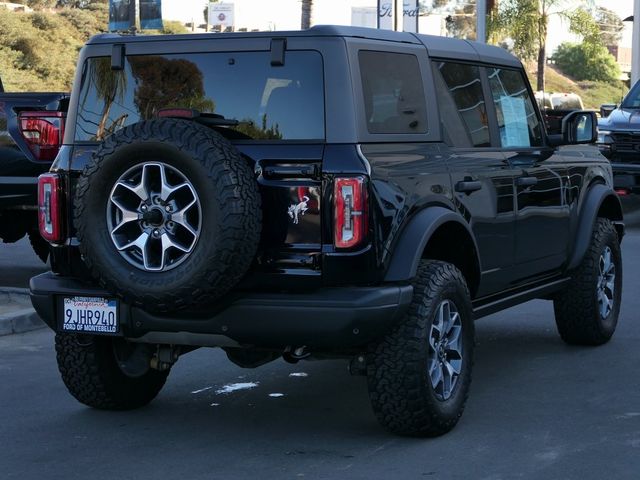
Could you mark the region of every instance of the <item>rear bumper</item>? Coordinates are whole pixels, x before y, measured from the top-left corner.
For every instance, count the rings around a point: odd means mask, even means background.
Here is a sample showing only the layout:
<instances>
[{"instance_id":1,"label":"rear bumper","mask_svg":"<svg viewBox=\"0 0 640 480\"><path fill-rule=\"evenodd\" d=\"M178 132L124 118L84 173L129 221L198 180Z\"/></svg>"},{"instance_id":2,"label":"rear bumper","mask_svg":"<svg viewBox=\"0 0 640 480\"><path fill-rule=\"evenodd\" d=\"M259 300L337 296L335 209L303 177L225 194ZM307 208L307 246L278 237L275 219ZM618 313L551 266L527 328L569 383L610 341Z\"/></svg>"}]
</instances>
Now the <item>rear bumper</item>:
<instances>
[{"instance_id":1,"label":"rear bumper","mask_svg":"<svg viewBox=\"0 0 640 480\"><path fill-rule=\"evenodd\" d=\"M222 305L196 311L182 312L166 315L153 314L120 302L119 311L121 332L125 337L151 343L166 343L215 346L253 346L278 348L290 345L334 350L363 346L387 332L405 313L412 299L413 291L411 285L385 285L378 287L355 287L323 288L307 293L238 293ZM60 305L64 296L112 296L105 291L69 277L59 277L50 272L32 278L30 282L31 300L38 314L54 331L58 331L58 321L62 311Z\"/></svg>"},{"instance_id":2,"label":"rear bumper","mask_svg":"<svg viewBox=\"0 0 640 480\"><path fill-rule=\"evenodd\" d=\"M613 173L613 178L614 188L619 191L621 190L627 193L632 193L636 194L640 193L640 164L627 163L617 162L612 160L611 164Z\"/></svg>"}]
</instances>

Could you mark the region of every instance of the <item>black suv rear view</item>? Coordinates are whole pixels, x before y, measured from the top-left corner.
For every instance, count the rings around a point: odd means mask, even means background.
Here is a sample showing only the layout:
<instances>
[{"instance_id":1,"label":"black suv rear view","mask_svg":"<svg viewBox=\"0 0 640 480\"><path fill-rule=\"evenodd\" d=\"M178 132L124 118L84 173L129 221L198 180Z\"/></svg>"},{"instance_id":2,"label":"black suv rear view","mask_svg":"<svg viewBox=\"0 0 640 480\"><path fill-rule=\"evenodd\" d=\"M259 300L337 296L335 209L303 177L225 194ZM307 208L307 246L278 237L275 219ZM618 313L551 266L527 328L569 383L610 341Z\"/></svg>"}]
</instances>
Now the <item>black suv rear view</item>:
<instances>
[{"instance_id":1,"label":"black suv rear view","mask_svg":"<svg viewBox=\"0 0 640 480\"><path fill-rule=\"evenodd\" d=\"M50 172L40 178L40 226L51 246L52 272L31 279L33 306L56 333L57 361L66 387L80 401L95 408L124 409L144 406L158 394L178 357L198 347L223 347L232 363L252 368L281 357L290 362L331 357L350 359L351 372L366 374L373 409L380 422L394 433L435 436L451 430L462 414L471 379L475 319L534 298L553 299L558 330L567 343L593 345L607 342L617 326L622 276L620 242L624 232L620 204L612 188L610 165L593 146L597 129L593 112L576 111L565 117L562 134L548 136L521 63L502 49L454 39L327 25L305 31L145 37L108 35L95 37L82 50L69 108L64 144Z\"/></svg>"}]
</instances>

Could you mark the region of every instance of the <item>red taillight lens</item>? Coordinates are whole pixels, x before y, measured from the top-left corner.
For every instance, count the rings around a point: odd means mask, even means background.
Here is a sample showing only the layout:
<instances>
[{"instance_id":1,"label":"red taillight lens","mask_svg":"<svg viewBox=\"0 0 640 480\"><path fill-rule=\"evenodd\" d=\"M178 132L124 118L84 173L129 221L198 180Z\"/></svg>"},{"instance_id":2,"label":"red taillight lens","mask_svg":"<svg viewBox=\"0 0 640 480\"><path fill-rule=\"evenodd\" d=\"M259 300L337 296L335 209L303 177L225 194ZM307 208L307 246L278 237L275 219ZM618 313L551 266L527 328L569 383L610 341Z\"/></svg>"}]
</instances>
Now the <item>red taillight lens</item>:
<instances>
[{"instance_id":1,"label":"red taillight lens","mask_svg":"<svg viewBox=\"0 0 640 480\"><path fill-rule=\"evenodd\" d=\"M61 180L59 176L55 174L49 173L41 175L38 179L38 202L39 208L38 215L40 235L49 242L59 242L63 240L62 217L62 199Z\"/></svg>"},{"instance_id":2,"label":"red taillight lens","mask_svg":"<svg viewBox=\"0 0 640 480\"><path fill-rule=\"evenodd\" d=\"M366 239L368 226L367 215L367 193L365 181L363 177L353 177L351 178L336 178L334 181L334 244L336 248L351 248L359 245Z\"/></svg>"},{"instance_id":3,"label":"red taillight lens","mask_svg":"<svg viewBox=\"0 0 640 480\"><path fill-rule=\"evenodd\" d=\"M26 111L19 113L18 121L21 134L27 143L30 150L39 161L53 161L55 158L62 144L64 132L65 113L61 112L43 111Z\"/></svg>"}]
</instances>

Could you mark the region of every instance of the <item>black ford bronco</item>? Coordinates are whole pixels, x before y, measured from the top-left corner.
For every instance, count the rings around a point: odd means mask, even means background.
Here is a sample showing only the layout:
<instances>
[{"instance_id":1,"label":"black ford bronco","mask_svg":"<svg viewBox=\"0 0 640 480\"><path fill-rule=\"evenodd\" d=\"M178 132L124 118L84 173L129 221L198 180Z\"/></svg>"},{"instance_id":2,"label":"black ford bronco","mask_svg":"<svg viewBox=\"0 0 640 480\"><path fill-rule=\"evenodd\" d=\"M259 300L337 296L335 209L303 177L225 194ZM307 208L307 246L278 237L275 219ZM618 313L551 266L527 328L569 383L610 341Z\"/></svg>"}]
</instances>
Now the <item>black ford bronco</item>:
<instances>
[{"instance_id":1,"label":"black ford bronco","mask_svg":"<svg viewBox=\"0 0 640 480\"><path fill-rule=\"evenodd\" d=\"M574 111L563 120L562 134L548 136L521 63L502 49L455 39L347 27L319 26L303 32L240 33L149 37L104 35L93 38L82 50L69 108L63 145L50 172L39 178L41 234L51 243L52 271L30 280L33 306L56 334L57 361L65 385L80 402L101 409L129 409L145 405L158 394L178 357L198 347L223 347L232 363L253 368L280 357L292 363L312 356L349 358L352 372L366 374L373 410L382 425L399 434L435 436L449 431L460 419L470 386L474 347L474 320L533 298L553 299L559 335L570 344L596 345L608 342L616 327L621 300L622 268L620 244L624 231L620 203L612 188L612 169L595 147L580 144L596 141L596 119L592 112Z\"/></svg>"}]
</instances>

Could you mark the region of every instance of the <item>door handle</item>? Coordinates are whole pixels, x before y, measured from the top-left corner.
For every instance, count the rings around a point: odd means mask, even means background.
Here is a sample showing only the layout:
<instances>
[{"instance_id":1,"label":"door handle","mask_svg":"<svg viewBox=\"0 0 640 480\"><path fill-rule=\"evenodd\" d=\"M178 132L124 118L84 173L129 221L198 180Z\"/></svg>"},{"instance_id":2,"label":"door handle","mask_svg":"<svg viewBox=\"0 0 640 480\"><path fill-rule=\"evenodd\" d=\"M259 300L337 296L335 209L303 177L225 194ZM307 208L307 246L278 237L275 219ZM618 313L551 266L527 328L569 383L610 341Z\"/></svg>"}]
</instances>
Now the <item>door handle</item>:
<instances>
[{"instance_id":1,"label":"door handle","mask_svg":"<svg viewBox=\"0 0 640 480\"><path fill-rule=\"evenodd\" d=\"M538 178L536 177L518 177L516 180L516 184L517 186L526 187L535 186L538 182Z\"/></svg>"},{"instance_id":2,"label":"door handle","mask_svg":"<svg viewBox=\"0 0 640 480\"><path fill-rule=\"evenodd\" d=\"M457 192L469 194L482 188L482 184L480 181L470 180L463 180L465 181L460 181L456 183L455 187L455 191Z\"/></svg>"}]
</instances>

